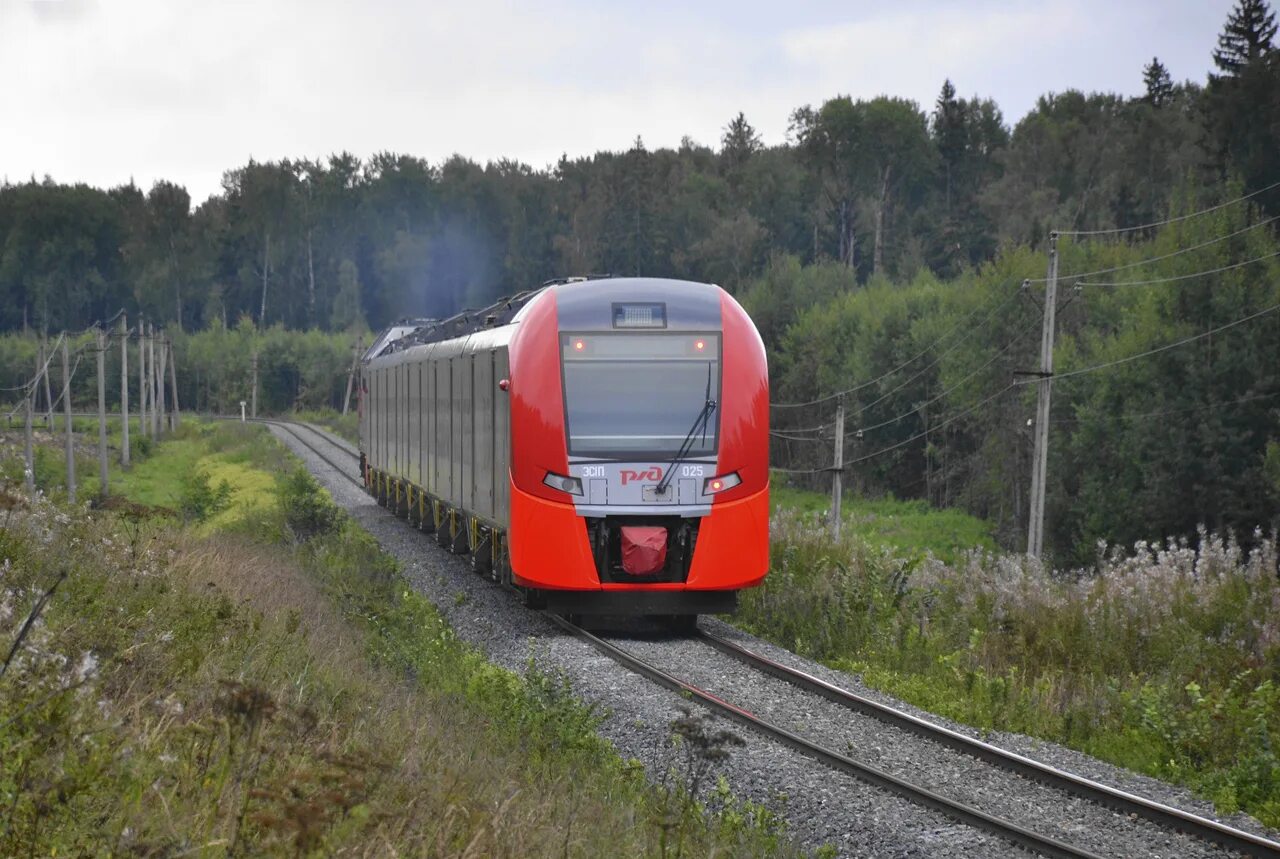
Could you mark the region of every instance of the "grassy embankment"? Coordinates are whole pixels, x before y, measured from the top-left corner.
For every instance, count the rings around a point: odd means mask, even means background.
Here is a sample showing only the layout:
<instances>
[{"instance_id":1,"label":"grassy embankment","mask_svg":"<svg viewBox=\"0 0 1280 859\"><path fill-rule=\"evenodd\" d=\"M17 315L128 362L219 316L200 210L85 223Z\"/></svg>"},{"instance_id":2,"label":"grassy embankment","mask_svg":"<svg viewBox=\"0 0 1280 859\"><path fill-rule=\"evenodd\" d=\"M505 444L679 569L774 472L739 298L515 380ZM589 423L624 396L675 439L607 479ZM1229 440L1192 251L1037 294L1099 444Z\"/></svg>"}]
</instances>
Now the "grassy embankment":
<instances>
[{"instance_id":1,"label":"grassy embankment","mask_svg":"<svg viewBox=\"0 0 1280 859\"><path fill-rule=\"evenodd\" d=\"M675 719L672 731L686 740L671 761L688 760L657 788L594 734L599 713L573 699L562 680L531 663L527 678L496 668L455 638L432 606L405 586L394 565L257 427L189 425L113 485L135 500L114 510L67 509L42 499L30 504L8 489L0 528L0 656L9 652L0 681L0 855L193 854L522 856L605 855L791 855L772 817L713 789L714 815L689 799L686 786L711 779L712 752L722 746L697 719Z\"/></svg>"},{"instance_id":2,"label":"grassy embankment","mask_svg":"<svg viewBox=\"0 0 1280 859\"><path fill-rule=\"evenodd\" d=\"M1047 570L1019 555L999 554L980 523L952 511L933 511L911 502L846 502L850 526L836 543L814 513L829 506L823 495L775 489L771 574L764 587L745 596L738 622L775 642L860 674L866 682L929 710L980 728L1022 732L1068 745L1129 768L1188 785L1225 811L1244 810L1280 828L1280 597L1275 536L1254 535L1248 553L1233 541L1202 534L1198 544L1140 545L1130 552L1103 549L1092 568L1068 572Z\"/></svg>"}]
</instances>

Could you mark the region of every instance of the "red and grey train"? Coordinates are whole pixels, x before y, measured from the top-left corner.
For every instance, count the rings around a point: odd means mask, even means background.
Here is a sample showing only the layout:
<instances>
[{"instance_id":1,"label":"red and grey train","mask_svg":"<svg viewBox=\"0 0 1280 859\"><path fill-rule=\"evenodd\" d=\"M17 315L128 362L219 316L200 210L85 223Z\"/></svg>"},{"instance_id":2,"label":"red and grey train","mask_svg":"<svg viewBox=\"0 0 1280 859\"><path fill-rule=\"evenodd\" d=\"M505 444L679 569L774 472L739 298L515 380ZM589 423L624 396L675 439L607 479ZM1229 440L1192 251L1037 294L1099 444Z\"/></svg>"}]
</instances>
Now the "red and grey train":
<instances>
[{"instance_id":1,"label":"red and grey train","mask_svg":"<svg viewBox=\"0 0 1280 859\"><path fill-rule=\"evenodd\" d=\"M762 339L742 307L717 285L651 278L578 278L553 283L477 312L442 321L399 325L387 330L363 359L359 389L361 466L367 491L455 552L470 554L474 569L523 590L529 603L573 613L693 615L733 610L739 590L762 583L768 566L768 375Z\"/></svg>"}]
</instances>

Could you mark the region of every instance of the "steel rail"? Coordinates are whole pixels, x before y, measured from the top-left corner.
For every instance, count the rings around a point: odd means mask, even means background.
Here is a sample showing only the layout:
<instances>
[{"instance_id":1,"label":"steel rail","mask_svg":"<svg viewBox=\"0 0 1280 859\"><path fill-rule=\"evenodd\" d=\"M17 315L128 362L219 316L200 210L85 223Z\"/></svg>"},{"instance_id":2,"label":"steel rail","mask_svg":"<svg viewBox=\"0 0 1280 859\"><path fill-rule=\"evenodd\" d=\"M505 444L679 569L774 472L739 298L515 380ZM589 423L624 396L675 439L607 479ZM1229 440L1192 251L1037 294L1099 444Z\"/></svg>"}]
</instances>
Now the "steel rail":
<instances>
[{"instance_id":1,"label":"steel rail","mask_svg":"<svg viewBox=\"0 0 1280 859\"><path fill-rule=\"evenodd\" d=\"M546 617L567 631L587 642L603 654L649 680L674 691L688 694L704 705L781 743L811 758L882 790L894 793L913 803L933 810L1010 842L1020 848L1030 850L1053 859L1102 859L1096 854L1032 831L898 778L871 766L814 743L790 731L766 721L746 710L671 675L630 653L555 614L545 613Z\"/></svg>"},{"instance_id":2,"label":"steel rail","mask_svg":"<svg viewBox=\"0 0 1280 859\"><path fill-rule=\"evenodd\" d=\"M364 489L363 482L350 474L344 466L335 461L323 452L313 443L308 441L294 427L299 426L307 425L296 422L262 418L256 418L245 421L277 427L290 434L300 443L359 488ZM345 449L329 440L326 435L312 428L308 427L314 433L332 446L350 455Z\"/></svg>"},{"instance_id":3,"label":"steel rail","mask_svg":"<svg viewBox=\"0 0 1280 859\"><path fill-rule=\"evenodd\" d=\"M1161 826L1216 843L1231 850L1255 857L1280 857L1280 843L1247 832L1068 772L955 731L834 685L805 672L783 664L700 628L697 635L717 650L757 670L885 723L1046 785L1125 813L1145 818Z\"/></svg>"},{"instance_id":4,"label":"steel rail","mask_svg":"<svg viewBox=\"0 0 1280 859\"><path fill-rule=\"evenodd\" d=\"M1280 843L1077 775L928 721L837 686L769 658L701 628L697 635L717 650L764 673L897 728L1078 797L1220 845L1234 851L1254 857L1280 857ZM1039 834L900 779L871 766L822 747L669 674L559 616L547 613L547 617L605 654L652 681L673 690L687 692L702 703L756 729L790 747L876 786L1050 857L1094 857L1091 853ZM357 461L359 456L321 430L303 422L259 418L252 421L280 427L358 487L364 484L297 431L300 426Z\"/></svg>"}]
</instances>

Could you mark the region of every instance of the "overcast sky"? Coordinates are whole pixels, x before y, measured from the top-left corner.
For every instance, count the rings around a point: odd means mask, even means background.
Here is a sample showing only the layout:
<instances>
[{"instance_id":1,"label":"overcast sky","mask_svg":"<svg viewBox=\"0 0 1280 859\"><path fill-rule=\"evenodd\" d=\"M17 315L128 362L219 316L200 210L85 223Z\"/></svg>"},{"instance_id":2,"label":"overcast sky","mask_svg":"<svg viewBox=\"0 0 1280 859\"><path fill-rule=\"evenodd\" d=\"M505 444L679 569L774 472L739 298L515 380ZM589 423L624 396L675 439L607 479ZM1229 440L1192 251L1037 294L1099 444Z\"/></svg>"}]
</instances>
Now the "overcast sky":
<instances>
[{"instance_id":1,"label":"overcast sky","mask_svg":"<svg viewBox=\"0 0 1280 859\"><path fill-rule=\"evenodd\" d=\"M0 177L14 183L44 176L108 187L133 180L145 189L161 177L186 185L197 203L219 189L222 172L254 158L320 157L346 149L364 158L380 149L415 154L436 163L454 152L482 161L509 156L542 168L567 155L627 148L638 134L649 148L678 145L683 135L715 146L727 121L741 110L769 144L783 142L791 110L840 94L903 96L930 108L945 77L963 94L994 97L1012 126L1043 93L1071 88L1139 94L1143 64L1158 55L1177 80L1205 80L1214 46L1234 0L1075 0L1071 3L832 0L825 2L544 0L538 3L291 0L0 0Z\"/></svg>"}]
</instances>

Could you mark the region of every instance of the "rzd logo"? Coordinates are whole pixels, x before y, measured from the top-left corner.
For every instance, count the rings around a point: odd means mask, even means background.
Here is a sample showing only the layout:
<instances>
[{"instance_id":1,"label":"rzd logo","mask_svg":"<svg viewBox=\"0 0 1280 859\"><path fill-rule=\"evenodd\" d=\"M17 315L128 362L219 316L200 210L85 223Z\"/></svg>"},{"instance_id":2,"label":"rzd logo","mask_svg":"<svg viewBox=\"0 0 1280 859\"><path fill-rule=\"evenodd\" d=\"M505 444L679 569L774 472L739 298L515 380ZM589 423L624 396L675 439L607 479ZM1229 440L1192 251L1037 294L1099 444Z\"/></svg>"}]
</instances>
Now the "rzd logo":
<instances>
[{"instance_id":1,"label":"rzd logo","mask_svg":"<svg viewBox=\"0 0 1280 859\"><path fill-rule=\"evenodd\" d=\"M654 466L646 470L636 471L625 469L621 470L620 474L622 486L631 482L644 480L661 481L663 474L663 469L658 466Z\"/></svg>"}]
</instances>

